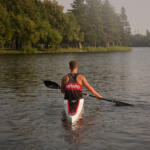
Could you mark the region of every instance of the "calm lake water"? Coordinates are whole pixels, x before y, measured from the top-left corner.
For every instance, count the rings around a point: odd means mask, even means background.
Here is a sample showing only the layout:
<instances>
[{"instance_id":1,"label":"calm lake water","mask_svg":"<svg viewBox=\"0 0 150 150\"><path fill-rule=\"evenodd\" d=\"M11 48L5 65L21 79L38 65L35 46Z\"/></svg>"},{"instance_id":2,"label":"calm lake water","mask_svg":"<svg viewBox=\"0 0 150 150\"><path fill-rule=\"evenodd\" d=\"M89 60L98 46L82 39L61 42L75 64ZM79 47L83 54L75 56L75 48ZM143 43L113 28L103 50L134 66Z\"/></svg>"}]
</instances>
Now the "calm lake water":
<instances>
[{"instance_id":1,"label":"calm lake water","mask_svg":"<svg viewBox=\"0 0 150 150\"><path fill-rule=\"evenodd\" d=\"M58 149L65 150L134 150L150 150L150 48L133 48L132 52L97 53L56 54L19 55L0 55L0 150L54 150ZM68 62L73 59L78 59L80 66L80 73L84 74L93 87L103 96L109 98L114 98L118 100L134 104L136 107L118 107L109 102L101 101L88 97L85 100L84 114L82 119L76 124L72 126L65 121L63 106L63 95L57 90L53 90L49 89L43 85L43 80L48 79L60 83L61 77L68 72Z\"/></svg>"}]
</instances>

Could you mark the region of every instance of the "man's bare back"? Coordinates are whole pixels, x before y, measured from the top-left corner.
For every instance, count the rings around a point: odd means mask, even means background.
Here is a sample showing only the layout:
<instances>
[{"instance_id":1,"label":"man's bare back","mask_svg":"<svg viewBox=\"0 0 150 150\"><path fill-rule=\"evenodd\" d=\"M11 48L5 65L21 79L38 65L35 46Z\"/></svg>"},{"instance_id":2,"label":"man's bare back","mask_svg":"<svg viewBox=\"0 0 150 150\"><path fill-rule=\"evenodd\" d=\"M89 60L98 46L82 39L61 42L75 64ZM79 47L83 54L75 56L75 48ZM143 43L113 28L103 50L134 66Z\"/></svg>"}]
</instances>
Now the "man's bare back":
<instances>
[{"instance_id":1,"label":"man's bare back","mask_svg":"<svg viewBox=\"0 0 150 150\"><path fill-rule=\"evenodd\" d=\"M79 74L76 79L78 84L81 84L79 85L84 86L93 94L99 99L103 98L102 97L99 93L98 94L92 86L91 86L83 75ZM61 92L64 93L65 91L65 85L69 82L69 78L67 74L66 77L65 75L62 79L61 86ZM71 71L70 73L73 74L77 74L78 70L78 66L76 66L73 68L70 67Z\"/></svg>"}]
</instances>

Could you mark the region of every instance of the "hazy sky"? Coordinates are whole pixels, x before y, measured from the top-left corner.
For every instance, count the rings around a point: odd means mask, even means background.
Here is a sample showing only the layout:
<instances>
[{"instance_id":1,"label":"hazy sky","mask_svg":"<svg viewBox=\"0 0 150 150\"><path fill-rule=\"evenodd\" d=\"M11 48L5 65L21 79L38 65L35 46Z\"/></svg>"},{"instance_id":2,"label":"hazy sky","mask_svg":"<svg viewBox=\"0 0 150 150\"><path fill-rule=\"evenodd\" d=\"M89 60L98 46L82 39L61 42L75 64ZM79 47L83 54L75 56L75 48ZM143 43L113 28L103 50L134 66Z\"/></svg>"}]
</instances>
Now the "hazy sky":
<instances>
[{"instance_id":1,"label":"hazy sky","mask_svg":"<svg viewBox=\"0 0 150 150\"><path fill-rule=\"evenodd\" d=\"M145 34L146 30L149 29L150 31L150 17L149 19L150 11L150 0L109 0L110 2L114 7L117 12L120 12L121 7L124 6L126 8L128 19L130 23L132 29L132 33L140 33ZM66 11L70 6L70 4L74 1L72 0L57 0L59 3L60 4L64 6Z\"/></svg>"}]
</instances>

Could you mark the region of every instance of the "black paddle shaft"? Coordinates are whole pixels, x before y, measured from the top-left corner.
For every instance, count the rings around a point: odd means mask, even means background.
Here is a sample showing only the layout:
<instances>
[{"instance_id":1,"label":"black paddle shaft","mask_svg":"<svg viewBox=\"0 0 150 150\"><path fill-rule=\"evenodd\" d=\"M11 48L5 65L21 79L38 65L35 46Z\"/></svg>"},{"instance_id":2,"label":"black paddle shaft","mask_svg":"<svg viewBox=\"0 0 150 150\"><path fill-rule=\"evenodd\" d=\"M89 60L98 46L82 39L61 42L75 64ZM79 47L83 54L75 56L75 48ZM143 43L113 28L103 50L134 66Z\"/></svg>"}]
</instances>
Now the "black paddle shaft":
<instances>
[{"instance_id":1,"label":"black paddle shaft","mask_svg":"<svg viewBox=\"0 0 150 150\"><path fill-rule=\"evenodd\" d=\"M134 105L127 103L119 101L112 99L110 99L106 98L108 99L104 98L99 99L102 100L114 103L117 105L115 106L134 106ZM94 98L98 98L97 97L93 95L89 95L85 93L81 93L84 95L87 95Z\"/></svg>"},{"instance_id":2,"label":"black paddle shaft","mask_svg":"<svg viewBox=\"0 0 150 150\"><path fill-rule=\"evenodd\" d=\"M115 106L134 106L134 105L127 103L119 101L117 101L113 99L110 99L103 98L99 99L102 100L114 103L117 105ZM47 88L57 89L61 89L60 85L59 85L55 82L47 80L44 81L45 86L49 87ZM84 95L87 95L94 98L98 98L97 97L93 95L89 95L85 93L81 93Z\"/></svg>"}]
</instances>

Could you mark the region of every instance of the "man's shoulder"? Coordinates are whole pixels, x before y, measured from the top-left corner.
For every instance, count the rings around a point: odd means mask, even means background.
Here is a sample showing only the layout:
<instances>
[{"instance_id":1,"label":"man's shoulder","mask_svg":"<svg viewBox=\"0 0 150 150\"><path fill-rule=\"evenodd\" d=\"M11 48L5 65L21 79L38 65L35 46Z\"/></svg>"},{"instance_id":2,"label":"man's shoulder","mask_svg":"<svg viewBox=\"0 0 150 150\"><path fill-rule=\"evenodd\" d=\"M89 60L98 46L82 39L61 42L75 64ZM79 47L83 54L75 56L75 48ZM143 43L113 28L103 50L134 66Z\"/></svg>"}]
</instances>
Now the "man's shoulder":
<instances>
[{"instance_id":1,"label":"man's shoulder","mask_svg":"<svg viewBox=\"0 0 150 150\"><path fill-rule=\"evenodd\" d=\"M85 77L83 74L78 74L78 77L82 79L86 78Z\"/></svg>"},{"instance_id":2,"label":"man's shoulder","mask_svg":"<svg viewBox=\"0 0 150 150\"><path fill-rule=\"evenodd\" d=\"M64 76L63 77L63 78L61 79L66 80L68 79L68 74Z\"/></svg>"}]
</instances>

